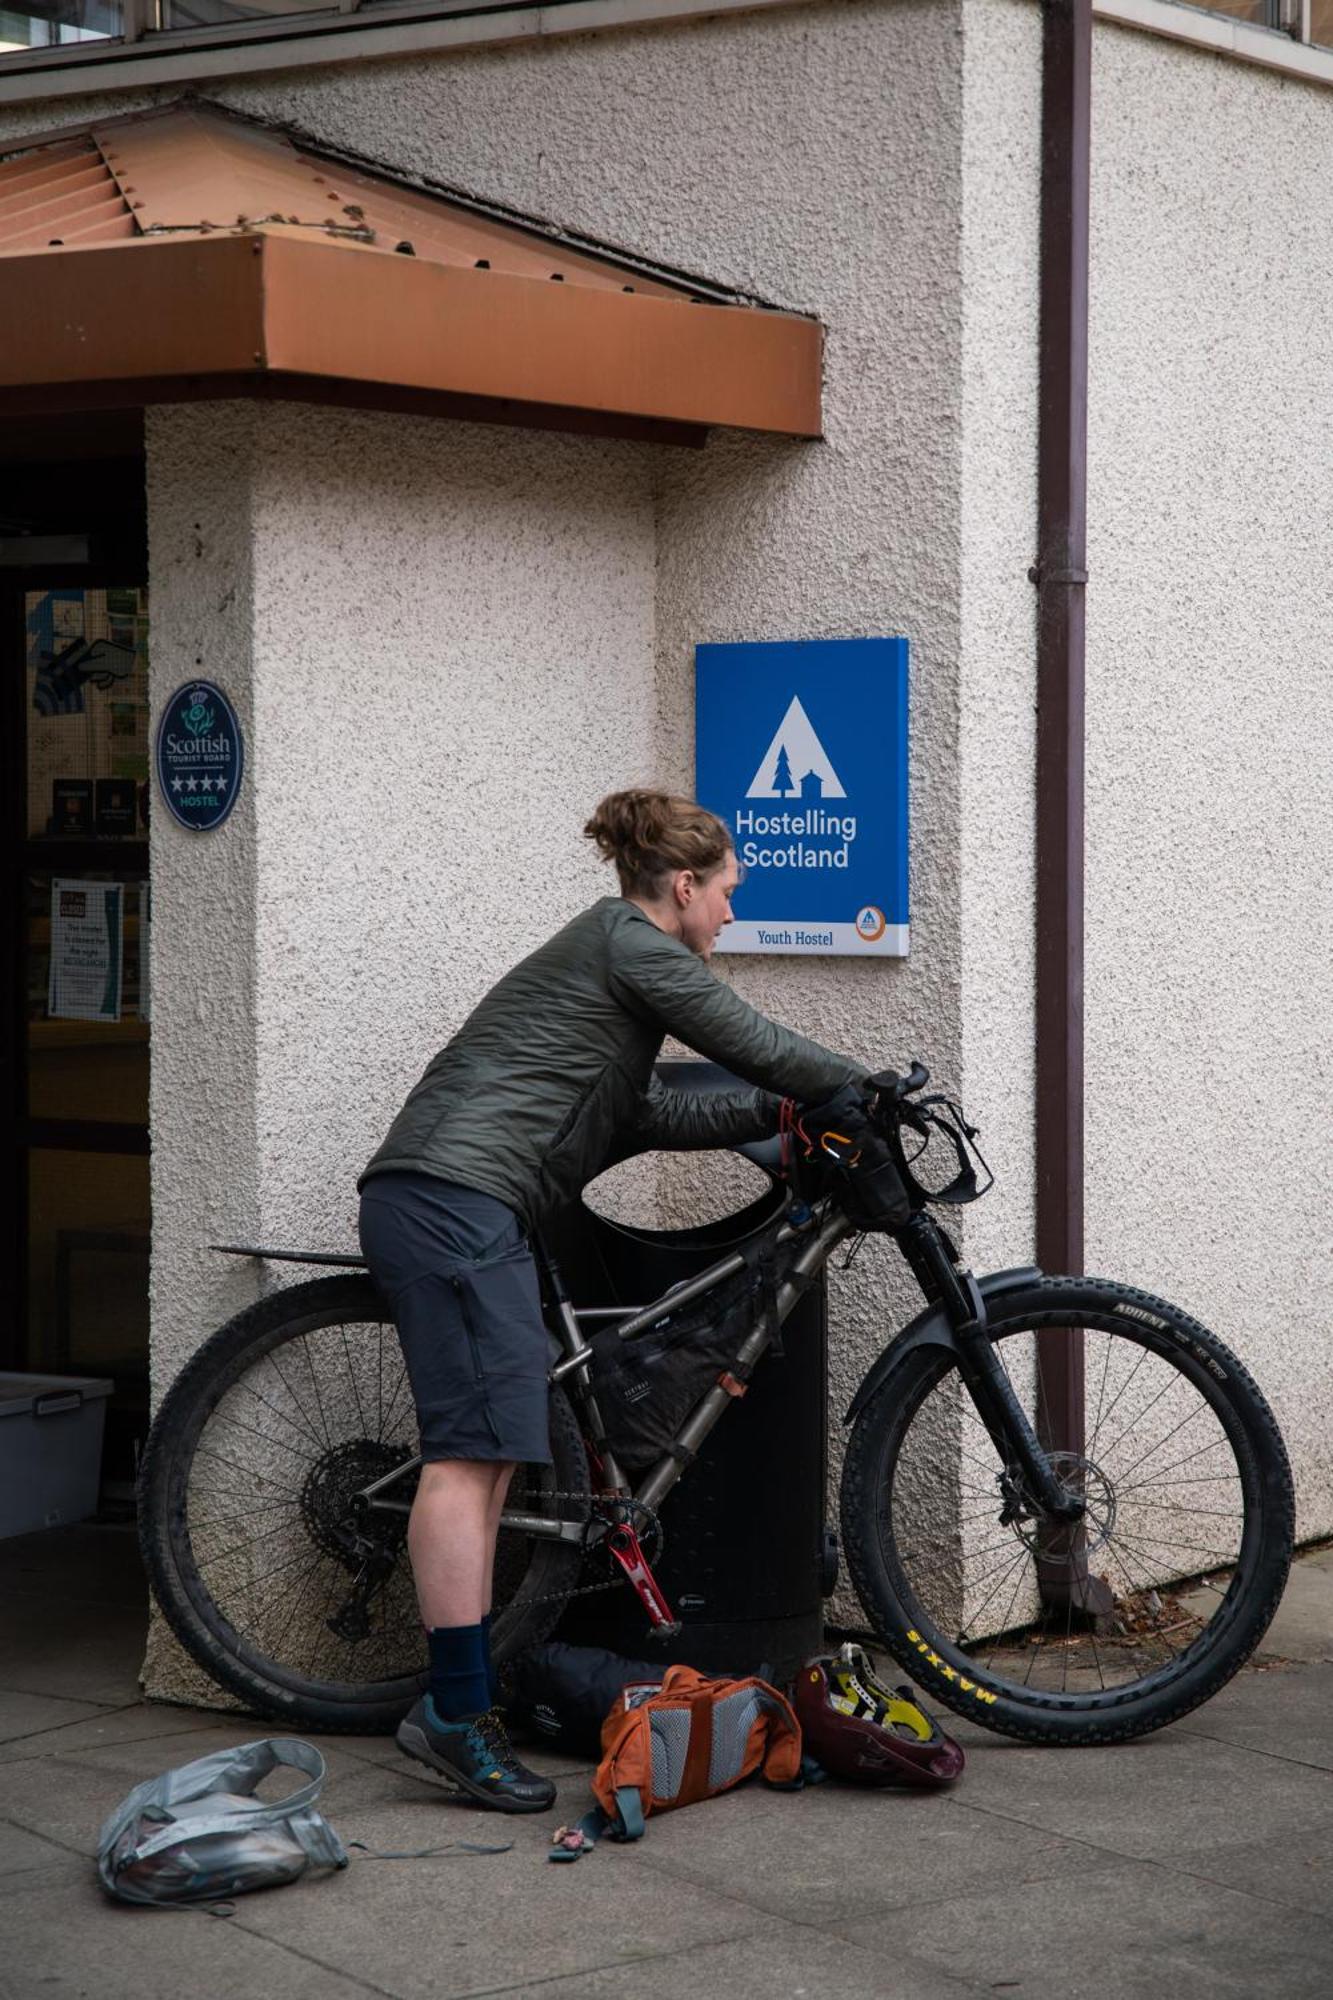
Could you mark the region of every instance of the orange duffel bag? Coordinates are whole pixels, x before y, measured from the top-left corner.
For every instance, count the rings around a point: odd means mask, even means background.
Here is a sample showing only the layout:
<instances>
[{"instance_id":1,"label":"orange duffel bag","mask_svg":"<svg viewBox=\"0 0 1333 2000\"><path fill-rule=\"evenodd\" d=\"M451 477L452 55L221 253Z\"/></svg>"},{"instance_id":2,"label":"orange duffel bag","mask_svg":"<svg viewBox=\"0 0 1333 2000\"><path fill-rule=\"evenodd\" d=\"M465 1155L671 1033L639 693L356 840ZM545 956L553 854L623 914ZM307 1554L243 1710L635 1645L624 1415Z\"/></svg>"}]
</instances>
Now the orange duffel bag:
<instances>
[{"instance_id":1,"label":"orange duffel bag","mask_svg":"<svg viewBox=\"0 0 1333 2000\"><path fill-rule=\"evenodd\" d=\"M758 1771L770 1785L795 1788L801 1783L801 1730L789 1702L758 1676L739 1679L710 1678L687 1666L669 1667L659 1688L629 1684L602 1726L603 1757L592 1782L598 1807L572 1829L560 1828L553 1837L550 1859L571 1860L603 1834L622 1841L640 1838L649 1815L706 1800L732 1788Z\"/></svg>"}]
</instances>

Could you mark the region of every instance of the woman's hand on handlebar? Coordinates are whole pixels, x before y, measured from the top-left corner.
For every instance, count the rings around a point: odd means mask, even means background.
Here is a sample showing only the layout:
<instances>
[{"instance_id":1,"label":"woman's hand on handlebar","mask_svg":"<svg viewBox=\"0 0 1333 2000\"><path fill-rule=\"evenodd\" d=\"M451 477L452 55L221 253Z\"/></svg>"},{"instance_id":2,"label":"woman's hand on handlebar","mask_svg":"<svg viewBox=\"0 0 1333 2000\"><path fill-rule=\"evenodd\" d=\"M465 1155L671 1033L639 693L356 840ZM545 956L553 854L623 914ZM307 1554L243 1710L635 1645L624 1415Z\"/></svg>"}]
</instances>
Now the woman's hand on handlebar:
<instances>
[{"instance_id":1,"label":"woman's hand on handlebar","mask_svg":"<svg viewBox=\"0 0 1333 2000\"><path fill-rule=\"evenodd\" d=\"M930 1081L928 1068L915 1059L906 1074L901 1075L893 1070L886 1070L872 1075L869 1079L870 1088L875 1092L877 1100L885 1106L897 1106L909 1095L920 1091Z\"/></svg>"}]
</instances>

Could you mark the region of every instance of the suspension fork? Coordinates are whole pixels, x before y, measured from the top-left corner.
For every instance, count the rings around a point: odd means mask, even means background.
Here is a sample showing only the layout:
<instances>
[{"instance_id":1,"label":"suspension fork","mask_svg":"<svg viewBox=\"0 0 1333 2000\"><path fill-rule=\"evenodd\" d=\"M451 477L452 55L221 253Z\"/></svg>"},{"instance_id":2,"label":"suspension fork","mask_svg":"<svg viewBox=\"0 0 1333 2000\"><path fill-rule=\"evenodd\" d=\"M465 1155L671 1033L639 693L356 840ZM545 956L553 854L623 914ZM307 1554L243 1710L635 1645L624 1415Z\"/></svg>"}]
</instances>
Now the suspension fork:
<instances>
[{"instance_id":1,"label":"suspension fork","mask_svg":"<svg viewBox=\"0 0 1333 2000\"><path fill-rule=\"evenodd\" d=\"M929 1302L941 1306L950 1320L961 1376L1005 1470L1018 1470L1026 1493L1049 1519L1070 1523L1079 1522L1085 1513L1084 1501L1061 1486L988 1335L986 1305L972 1272L960 1269L939 1227L923 1212L918 1210L894 1236Z\"/></svg>"}]
</instances>

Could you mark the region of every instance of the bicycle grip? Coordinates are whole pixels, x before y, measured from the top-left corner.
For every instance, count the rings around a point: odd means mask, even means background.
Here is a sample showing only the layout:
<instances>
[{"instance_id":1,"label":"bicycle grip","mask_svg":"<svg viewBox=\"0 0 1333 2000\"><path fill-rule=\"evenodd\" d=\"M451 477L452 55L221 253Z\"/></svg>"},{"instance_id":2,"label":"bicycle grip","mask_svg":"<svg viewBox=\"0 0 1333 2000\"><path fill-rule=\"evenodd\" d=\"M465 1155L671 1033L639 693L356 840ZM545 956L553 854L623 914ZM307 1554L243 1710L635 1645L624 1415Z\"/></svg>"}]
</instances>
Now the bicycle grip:
<instances>
[{"instance_id":1,"label":"bicycle grip","mask_svg":"<svg viewBox=\"0 0 1333 2000\"><path fill-rule=\"evenodd\" d=\"M906 1075L901 1075L890 1069L871 1076L868 1082L878 1095L887 1099L890 1103L898 1104L907 1096L921 1090L931 1079L927 1067L914 1059Z\"/></svg>"}]
</instances>

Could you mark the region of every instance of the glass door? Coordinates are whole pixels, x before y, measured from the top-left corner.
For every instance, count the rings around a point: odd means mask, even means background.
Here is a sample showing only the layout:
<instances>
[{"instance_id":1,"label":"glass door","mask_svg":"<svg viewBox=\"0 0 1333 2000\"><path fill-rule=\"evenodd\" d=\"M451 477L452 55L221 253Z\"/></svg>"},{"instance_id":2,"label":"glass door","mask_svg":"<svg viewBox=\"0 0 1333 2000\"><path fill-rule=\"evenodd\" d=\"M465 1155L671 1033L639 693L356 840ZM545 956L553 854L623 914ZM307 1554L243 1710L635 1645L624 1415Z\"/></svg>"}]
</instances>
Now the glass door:
<instances>
[{"instance_id":1,"label":"glass door","mask_svg":"<svg viewBox=\"0 0 1333 2000\"><path fill-rule=\"evenodd\" d=\"M147 1425L148 1378L150 942L151 920L147 827L149 792L147 592L139 586L21 588L10 600L22 622L23 824L17 831L20 1003L16 1141L26 1208L24 1351L17 1365L31 1371L110 1378L115 1386L108 1404L104 1480L128 1492Z\"/></svg>"}]
</instances>

